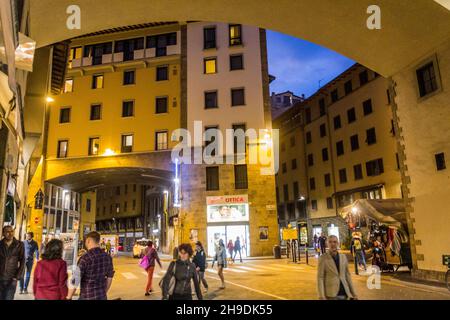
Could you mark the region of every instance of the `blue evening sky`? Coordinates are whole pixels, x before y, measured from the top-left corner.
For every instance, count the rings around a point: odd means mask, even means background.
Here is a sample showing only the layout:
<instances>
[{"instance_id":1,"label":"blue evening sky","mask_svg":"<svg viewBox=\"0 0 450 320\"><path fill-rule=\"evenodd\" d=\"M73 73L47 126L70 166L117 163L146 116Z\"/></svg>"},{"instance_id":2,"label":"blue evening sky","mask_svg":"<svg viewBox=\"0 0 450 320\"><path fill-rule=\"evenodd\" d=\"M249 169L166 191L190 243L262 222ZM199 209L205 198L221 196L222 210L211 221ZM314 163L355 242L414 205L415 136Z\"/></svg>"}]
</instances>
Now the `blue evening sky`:
<instances>
[{"instance_id":1,"label":"blue evening sky","mask_svg":"<svg viewBox=\"0 0 450 320\"><path fill-rule=\"evenodd\" d=\"M321 87L354 64L354 61L333 51L310 42L280 33L267 30L268 61L270 74L275 76L276 80L271 83L270 92L281 92L289 90L300 96L303 92L307 98L310 96L319 88L319 80Z\"/></svg>"}]
</instances>

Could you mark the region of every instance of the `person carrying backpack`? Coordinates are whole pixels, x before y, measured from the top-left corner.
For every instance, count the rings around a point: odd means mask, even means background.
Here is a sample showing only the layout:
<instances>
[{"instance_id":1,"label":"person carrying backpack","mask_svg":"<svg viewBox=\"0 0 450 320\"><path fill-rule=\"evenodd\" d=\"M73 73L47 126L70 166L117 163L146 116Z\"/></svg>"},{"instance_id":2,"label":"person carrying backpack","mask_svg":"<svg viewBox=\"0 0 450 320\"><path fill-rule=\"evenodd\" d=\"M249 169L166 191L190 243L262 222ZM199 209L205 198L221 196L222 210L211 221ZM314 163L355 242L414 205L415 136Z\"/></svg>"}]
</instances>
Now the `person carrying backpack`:
<instances>
[{"instance_id":1,"label":"person carrying backpack","mask_svg":"<svg viewBox=\"0 0 450 320\"><path fill-rule=\"evenodd\" d=\"M350 250L359 266L363 266L365 271L367 271L367 268L365 258L365 254L364 245L362 240L358 233L354 233L353 238L351 244Z\"/></svg>"}]
</instances>

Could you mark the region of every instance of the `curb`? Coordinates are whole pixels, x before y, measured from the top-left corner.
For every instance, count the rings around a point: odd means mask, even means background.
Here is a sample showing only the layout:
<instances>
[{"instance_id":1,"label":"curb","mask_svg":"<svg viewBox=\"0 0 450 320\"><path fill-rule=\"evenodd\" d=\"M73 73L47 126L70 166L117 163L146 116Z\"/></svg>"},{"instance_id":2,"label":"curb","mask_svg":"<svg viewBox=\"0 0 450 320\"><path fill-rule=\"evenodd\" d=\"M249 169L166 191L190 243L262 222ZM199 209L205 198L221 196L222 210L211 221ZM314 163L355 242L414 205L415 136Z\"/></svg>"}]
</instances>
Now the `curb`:
<instances>
[{"instance_id":1,"label":"curb","mask_svg":"<svg viewBox=\"0 0 450 320\"><path fill-rule=\"evenodd\" d=\"M394 278L390 278L389 281L392 282L407 285L407 286L419 288L428 290L437 291L444 293L447 293L450 297L450 292L446 287L436 286L435 286L431 284L426 284L418 283L410 281L405 280L401 280Z\"/></svg>"}]
</instances>

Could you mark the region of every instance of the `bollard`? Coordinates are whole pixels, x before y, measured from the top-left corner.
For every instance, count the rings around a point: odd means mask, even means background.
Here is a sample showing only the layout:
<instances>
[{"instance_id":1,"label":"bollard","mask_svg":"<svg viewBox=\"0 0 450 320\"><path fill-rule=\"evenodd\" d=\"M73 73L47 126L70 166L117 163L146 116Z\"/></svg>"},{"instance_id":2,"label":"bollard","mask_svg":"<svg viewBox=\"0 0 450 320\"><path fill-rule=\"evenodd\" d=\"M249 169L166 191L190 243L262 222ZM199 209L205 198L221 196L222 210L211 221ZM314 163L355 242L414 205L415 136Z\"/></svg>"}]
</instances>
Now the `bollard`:
<instances>
[{"instance_id":1,"label":"bollard","mask_svg":"<svg viewBox=\"0 0 450 320\"><path fill-rule=\"evenodd\" d=\"M306 260L306 264L309 265L309 254L307 245L305 243L305 248Z\"/></svg>"}]
</instances>

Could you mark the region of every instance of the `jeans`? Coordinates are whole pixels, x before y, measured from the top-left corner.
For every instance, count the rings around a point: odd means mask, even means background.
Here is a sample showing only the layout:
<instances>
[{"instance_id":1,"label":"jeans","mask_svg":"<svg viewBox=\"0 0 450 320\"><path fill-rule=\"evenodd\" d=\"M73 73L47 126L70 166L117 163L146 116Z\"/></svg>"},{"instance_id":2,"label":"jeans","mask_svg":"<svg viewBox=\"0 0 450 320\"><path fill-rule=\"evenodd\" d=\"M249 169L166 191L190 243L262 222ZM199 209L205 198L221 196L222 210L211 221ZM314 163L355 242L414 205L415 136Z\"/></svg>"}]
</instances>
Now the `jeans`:
<instances>
[{"instance_id":1,"label":"jeans","mask_svg":"<svg viewBox=\"0 0 450 320\"><path fill-rule=\"evenodd\" d=\"M356 260L359 265L363 265L365 270L366 269L367 269L364 253L363 254L362 250L356 250L355 253Z\"/></svg>"},{"instance_id":2,"label":"jeans","mask_svg":"<svg viewBox=\"0 0 450 320\"><path fill-rule=\"evenodd\" d=\"M199 276L199 282L201 282L205 288L206 289L208 289L208 284L205 278L205 273L204 271L200 271L198 272Z\"/></svg>"},{"instance_id":3,"label":"jeans","mask_svg":"<svg viewBox=\"0 0 450 320\"><path fill-rule=\"evenodd\" d=\"M26 269L24 277L21 278L19 282L20 291L22 291L27 290L30 280L30 278L34 262L33 260L26 262Z\"/></svg>"},{"instance_id":4,"label":"jeans","mask_svg":"<svg viewBox=\"0 0 450 320\"><path fill-rule=\"evenodd\" d=\"M242 262L241 250L235 250L234 257L233 256L233 261L234 261L237 255L238 252L239 254L240 262Z\"/></svg>"},{"instance_id":5,"label":"jeans","mask_svg":"<svg viewBox=\"0 0 450 320\"><path fill-rule=\"evenodd\" d=\"M14 296L16 291L17 284L17 280L0 280L0 300L14 300Z\"/></svg>"}]
</instances>

